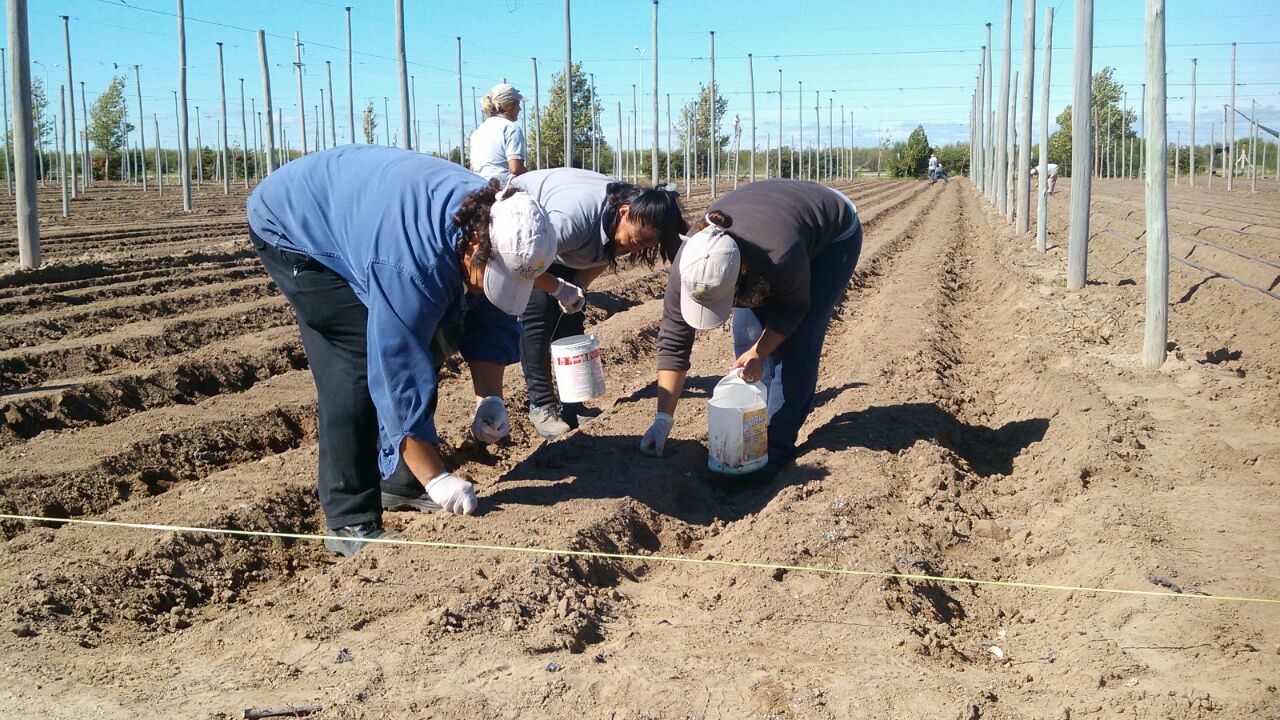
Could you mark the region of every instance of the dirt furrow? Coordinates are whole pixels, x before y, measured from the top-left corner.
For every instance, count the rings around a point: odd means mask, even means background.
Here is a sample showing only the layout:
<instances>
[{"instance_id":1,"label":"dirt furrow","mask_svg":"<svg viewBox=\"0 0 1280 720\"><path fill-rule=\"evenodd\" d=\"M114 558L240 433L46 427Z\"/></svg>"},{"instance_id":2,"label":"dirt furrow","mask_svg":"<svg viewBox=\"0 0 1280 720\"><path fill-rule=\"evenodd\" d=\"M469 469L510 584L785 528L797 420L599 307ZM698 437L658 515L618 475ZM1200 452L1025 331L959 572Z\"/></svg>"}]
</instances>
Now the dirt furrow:
<instances>
[{"instance_id":1,"label":"dirt furrow","mask_svg":"<svg viewBox=\"0 0 1280 720\"><path fill-rule=\"evenodd\" d=\"M293 370L306 369L307 363L297 331L291 326L281 326L256 333L236 336L166 360L155 366L60 380L21 392L0 394L0 415L6 422L0 429L0 446L17 444L45 432L112 423L136 413L176 404L193 404L207 397L242 392L263 380Z\"/></svg>"},{"instance_id":2,"label":"dirt furrow","mask_svg":"<svg viewBox=\"0 0 1280 720\"><path fill-rule=\"evenodd\" d=\"M179 405L138 413L114 424L40 436L24 444L0 450L4 470L0 471L0 503L10 512L57 517L73 517L96 513L132 498L160 494L176 483L194 481L220 469L293 448L314 437L315 423L314 385L309 372L295 371L258 383L242 394L217 396L195 405ZM19 528L11 522L2 528L8 535Z\"/></svg>"}]
</instances>

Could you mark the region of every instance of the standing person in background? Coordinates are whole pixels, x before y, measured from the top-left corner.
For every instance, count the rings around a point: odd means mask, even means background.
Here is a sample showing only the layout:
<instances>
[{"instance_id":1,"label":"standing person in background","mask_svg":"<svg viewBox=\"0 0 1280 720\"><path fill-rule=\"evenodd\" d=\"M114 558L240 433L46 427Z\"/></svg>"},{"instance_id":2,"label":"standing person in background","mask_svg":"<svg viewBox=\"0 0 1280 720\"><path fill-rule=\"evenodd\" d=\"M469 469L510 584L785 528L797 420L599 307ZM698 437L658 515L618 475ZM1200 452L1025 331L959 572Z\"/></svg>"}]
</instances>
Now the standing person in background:
<instances>
[{"instance_id":1,"label":"standing person in background","mask_svg":"<svg viewBox=\"0 0 1280 720\"><path fill-rule=\"evenodd\" d=\"M732 312L735 359L731 364L747 383L763 382L768 391L768 465L753 473L734 477L737 484L769 481L794 459L799 430L813 408L819 363L829 319L848 286L860 254L863 231L854 205L844 194L816 183L781 179L752 183L725 195L711 205L702 229L683 243L670 270L658 340L657 382L658 396L656 418L641 440L640 451L658 458L662 455L689 367L695 332L722 326Z\"/></svg>"},{"instance_id":2,"label":"standing person in background","mask_svg":"<svg viewBox=\"0 0 1280 720\"><path fill-rule=\"evenodd\" d=\"M937 171L939 166L939 162L935 154L932 153L928 160L928 174L931 186L936 181L937 177Z\"/></svg>"},{"instance_id":3,"label":"standing person in background","mask_svg":"<svg viewBox=\"0 0 1280 720\"><path fill-rule=\"evenodd\" d=\"M1059 165L1052 163L1047 163L1047 169L1048 181L1047 194L1052 194L1055 192L1056 180L1059 173ZM1031 176L1038 176L1038 166L1033 165L1030 172Z\"/></svg>"},{"instance_id":4,"label":"standing person in background","mask_svg":"<svg viewBox=\"0 0 1280 720\"><path fill-rule=\"evenodd\" d=\"M366 539L384 537L382 510L403 507L471 515L478 503L472 483L449 472L440 456L435 421L438 370L453 347L469 363L477 404L471 431L480 442L495 442L510 434L501 388L505 366L518 360L520 331L514 317L526 306L536 278L555 258L555 240L546 214L527 193L505 191L451 162L395 148L357 144L313 153L289 163L262 180L247 201L250 238L269 275L294 308L318 394L319 416L319 497L332 538L324 540L326 548L349 557L360 550Z\"/></svg>"},{"instance_id":5,"label":"standing person in background","mask_svg":"<svg viewBox=\"0 0 1280 720\"><path fill-rule=\"evenodd\" d=\"M516 121L520 113L522 96L513 86L503 83L493 87L480 101L486 118L473 132L470 139L471 170L488 180L496 179L505 184L512 178L527 171L524 160L526 153L526 144L524 132Z\"/></svg>"},{"instance_id":6,"label":"standing person in background","mask_svg":"<svg viewBox=\"0 0 1280 720\"><path fill-rule=\"evenodd\" d=\"M557 237L557 257L544 279L557 279L562 285L548 291L541 285L535 289L520 320L523 331L521 362L528 390L531 420L539 434L548 439L567 433L582 421L600 413L576 403L560 407L553 387L550 346L554 340L584 333L583 289L625 255L653 266L659 257L669 262L679 246L681 233L689 231L678 202L678 194L668 189L638 187L585 169L557 168L530 172L512 179L511 186L529 193L547 212Z\"/></svg>"}]
</instances>

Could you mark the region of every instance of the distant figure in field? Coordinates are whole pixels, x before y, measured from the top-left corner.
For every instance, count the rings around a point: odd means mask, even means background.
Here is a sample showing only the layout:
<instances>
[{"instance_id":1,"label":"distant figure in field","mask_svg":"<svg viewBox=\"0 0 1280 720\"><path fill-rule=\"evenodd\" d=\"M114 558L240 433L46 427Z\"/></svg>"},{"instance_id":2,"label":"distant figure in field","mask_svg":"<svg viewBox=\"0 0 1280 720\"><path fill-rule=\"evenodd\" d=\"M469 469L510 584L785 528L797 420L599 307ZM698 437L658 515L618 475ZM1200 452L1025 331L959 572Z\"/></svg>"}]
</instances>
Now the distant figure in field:
<instances>
[{"instance_id":1,"label":"distant figure in field","mask_svg":"<svg viewBox=\"0 0 1280 720\"><path fill-rule=\"evenodd\" d=\"M1053 194L1055 191L1056 181L1059 171L1059 165L1050 162L1047 166L1048 181L1047 194ZM1031 167L1031 176L1038 176L1038 166Z\"/></svg>"},{"instance_id":2,"label":"distant figure in field","mask_svg":"<svg viewBox=\"0 0 1280 720\"><path fill-rule=\"evenodd\" d=\"M935 154L932 153L928 161L928 173L931 185L936 182L937 176L937 171L939 166L939 162Z\"/></svg>"},{"instance_id":3,"label":"distant figure in field","mask_svg":"<svg viewBox=\"0 0 1280 720\"><path fill-rule=\"evenodd\" d=\"M482 99L482 106L486 118L471 135L471 170L488 180L497 179L503 183L527 171L525 163L526 143L523 131L516 122L521 108L522 95L511 85L503 83L493 87Z\"/></svg>"},{"instance_id":4,"label":"distant figure in field","mask_svg":"<svg viewBox=\"0 0 1280 720\"><path fill-rule=\"evenodd\" d=\"M942 164L939 162L931 172L931 185L940 180L944 182L944 184L949 184L948 176Z\"/></svg>"}]
</instances>

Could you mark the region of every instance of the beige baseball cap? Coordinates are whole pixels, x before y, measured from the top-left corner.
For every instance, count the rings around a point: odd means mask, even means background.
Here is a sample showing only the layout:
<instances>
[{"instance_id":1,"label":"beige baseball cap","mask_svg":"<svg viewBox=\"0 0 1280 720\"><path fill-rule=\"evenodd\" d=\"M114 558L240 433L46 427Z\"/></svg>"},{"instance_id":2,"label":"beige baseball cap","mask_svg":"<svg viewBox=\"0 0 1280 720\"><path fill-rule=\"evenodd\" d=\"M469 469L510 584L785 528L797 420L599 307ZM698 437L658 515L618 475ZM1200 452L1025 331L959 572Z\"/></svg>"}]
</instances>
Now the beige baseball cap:
<instances>
[{"instance_id":1,"label":"beige baseball cap","mask_svg":"<svg viewBox=\"0 0 1280 720\"><path fill-rule=\"evenodd\" d=\"M534 278L547 270L556 257L557 247L556 237L545 210L526 193L517 193L508 198L496 201L490 211L491 255L485 266L484 281L484 293L493 304L507 314L517 316L525 310L532 292Z\"/></svg>"},{"instance_id":2,"label":"beige baseball cap","mask_svg":"<svg viewBox=\"0 0 1280 720\"><path fill-rule=\"evenodd\" d=\"M740 254L735 240L723 229L713 224L690 237L684 238L678 267L681 281L681 313L685 322L696 330L706 330L720 326L726 321L732 311L741 262Z\"/></svg>"}]
</instances>

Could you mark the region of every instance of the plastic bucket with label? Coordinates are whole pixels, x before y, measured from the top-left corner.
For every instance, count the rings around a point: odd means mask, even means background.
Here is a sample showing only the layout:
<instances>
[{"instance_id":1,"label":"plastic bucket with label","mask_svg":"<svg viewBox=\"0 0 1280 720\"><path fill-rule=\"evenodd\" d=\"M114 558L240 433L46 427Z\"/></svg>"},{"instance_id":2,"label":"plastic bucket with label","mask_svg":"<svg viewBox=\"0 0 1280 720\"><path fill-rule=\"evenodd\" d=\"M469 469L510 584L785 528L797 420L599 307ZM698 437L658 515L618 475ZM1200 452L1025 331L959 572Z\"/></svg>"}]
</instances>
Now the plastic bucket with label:
<instances>
[{"instance_id":1,"label":"plastic bucket with label","mask_svg":"<svg viewBox=\"0 0 1280 720\"><path fill-rule=\"evenodd\" d=\"M577 403L600 397L605 394L605 380L600 356L599 341L597 335L575 335L555 341L551 344L551 356L560 401L566 403Z\"/></svg>"},{"instance_id":2,"label":"plastic bucket with label","mask_svg":"<svg viewBox=\"0 0 1280 720\"><path fill-rule=\"evenodd\" d=\"M768 414L766 389L762 383L748 383L742 380L740 371L736 370L718 383L708 404L708 467L712 472L724 474L743 474L762 468L768 462Z\"/></svg>"}]
</instances>

